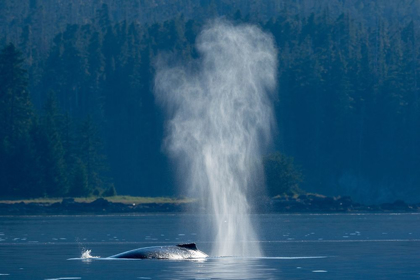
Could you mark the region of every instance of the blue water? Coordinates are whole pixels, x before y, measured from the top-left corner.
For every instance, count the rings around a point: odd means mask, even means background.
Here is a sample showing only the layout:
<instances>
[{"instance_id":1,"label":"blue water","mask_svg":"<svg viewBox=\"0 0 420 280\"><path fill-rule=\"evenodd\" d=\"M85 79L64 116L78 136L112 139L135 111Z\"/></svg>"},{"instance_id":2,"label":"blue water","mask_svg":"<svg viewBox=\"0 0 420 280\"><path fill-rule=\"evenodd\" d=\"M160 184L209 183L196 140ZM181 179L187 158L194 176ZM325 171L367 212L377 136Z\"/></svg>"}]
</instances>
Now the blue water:
<instances>
[{"instance_id":1,"label":"blue water","mask_svg":"<svg viewBox=\"0 0 420 280\"><path fill-rule=\"evenodd\" d=\"M258 228L259 238L253 241L260 244L265 254L265 258L212 257L206 260L184 261L158 260L68 260L72 258L79 258L84 250L91 250L91 255L104 257L135 248L158 245L170 245L187 242L196 242L199 249L205 252L211 252L212 240L206 233L211 232L205 227L197 227L199 222L211 218L204 215L175 215L107 216L74 216L0 217L0 279L420 279L420 214L366 214L352 215L348 214L326 215L258 215L251 217Z\"/></svg>"}]
</instances>

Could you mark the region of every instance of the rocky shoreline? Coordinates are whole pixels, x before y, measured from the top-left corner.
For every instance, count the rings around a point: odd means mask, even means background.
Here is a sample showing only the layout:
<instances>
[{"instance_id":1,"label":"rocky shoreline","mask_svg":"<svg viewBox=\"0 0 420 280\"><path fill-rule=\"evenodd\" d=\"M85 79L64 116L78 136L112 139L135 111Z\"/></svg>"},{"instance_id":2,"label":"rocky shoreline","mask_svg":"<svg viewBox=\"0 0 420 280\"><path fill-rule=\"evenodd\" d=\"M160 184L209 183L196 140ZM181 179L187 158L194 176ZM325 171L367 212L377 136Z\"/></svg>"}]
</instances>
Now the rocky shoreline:
<instances>
[{"instance_id":1,"label":"rocky shoreline","mask_svg":"<svg viewBox=\"0 0 420 280\"><path fill-rule=\"evenodd\" d=\"M61 202L51 203L26 203L22 202L16 203L0 203L0 215L68 215L91 214L99 215L104 214L119 214L165 212L184 212L185 203L153 203L131 204L111 202L103 198L99 198L89 203L85 202L77 202L71 198L64 198Z\"/></svg>"},{"instance_id":2,"label":"rocky shoreline","mask_svg":"<svg viewBox=\"0 0 420 280\"><path fill-rule=\"evenodd\" d=\"M111 202L103 198L96 199L95 201L89 203L83 202L77 202L71 198L65 198L61 202L51 203L0 203L0 215L6 216L23 215L87 215L125 214L148 213L180 213L187 212L187 209L196 209L196 212L205 211L201 206L194 202L186 203L152 203L130 204ZM385 203L377 205L363 205L352 201L350 197L342 197L336 198L313 195L301 195L297 197L290 196L266 199L257 204L255 213L352 213L375 212L379 213L384 212L420 213L420 203L414 204L408 204L403 201L398 200L393 203Z\"/></svg>"},{"instance_id":3,"label":"rocky shoreline","mask_svg":"<svg viewBox=\"0 0 420 280\"><path fill-rule=\"evenodd\" d=\"M315 195L301 195L296 198L292 197L284 197L274 198L270 200L270 212L287 213L318 213L366 212L414 212L412 213L420 212L420 203L414 204L408 204L401 200L397 200L392 203L386 203L375 205L364 205L359 203L353 202L351 198L347 196L335 198L331 197L326 197Z\"/></svg>"}]
</instances>

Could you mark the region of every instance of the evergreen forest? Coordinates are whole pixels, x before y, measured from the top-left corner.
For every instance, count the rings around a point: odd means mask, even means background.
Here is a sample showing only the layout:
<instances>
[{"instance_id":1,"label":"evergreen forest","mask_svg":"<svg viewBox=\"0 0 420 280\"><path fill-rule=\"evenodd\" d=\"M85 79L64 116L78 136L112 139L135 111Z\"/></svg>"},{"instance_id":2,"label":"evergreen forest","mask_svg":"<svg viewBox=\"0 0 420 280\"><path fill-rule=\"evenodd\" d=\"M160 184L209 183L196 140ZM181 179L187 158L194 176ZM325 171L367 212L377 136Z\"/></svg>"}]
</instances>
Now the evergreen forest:
<instances>
[{"instance_id":1,"label":"evergreen forest","mask_svg":"<svg viewBox=\"0 0 420 280\"><path fill-rule=\"evenodd\" d=\"M400 199L417 203L420 193L420 56L419 1L332 0L328 1L229 1L225 0L179 1L93 1L44 1L36 0L24 1L4 0L0 5L0 197L53 197L126 194L148 196L170 196L180 194L174 179L175 170L162 147L165 130L164 114L155 102L153 88L156 56L167 52L182 62L200 58L195 46L195 39L207 21L221 16L235 24L254 24L272 35L278 49L278 86L274 107L278 127L270 153L264 160L268 171L286 174L277 181L267 174L268 189L272 196L299 187L305 191L337 196L350 195L354 200L364 203L378 203Z\"/></svg>"}]
</instances>

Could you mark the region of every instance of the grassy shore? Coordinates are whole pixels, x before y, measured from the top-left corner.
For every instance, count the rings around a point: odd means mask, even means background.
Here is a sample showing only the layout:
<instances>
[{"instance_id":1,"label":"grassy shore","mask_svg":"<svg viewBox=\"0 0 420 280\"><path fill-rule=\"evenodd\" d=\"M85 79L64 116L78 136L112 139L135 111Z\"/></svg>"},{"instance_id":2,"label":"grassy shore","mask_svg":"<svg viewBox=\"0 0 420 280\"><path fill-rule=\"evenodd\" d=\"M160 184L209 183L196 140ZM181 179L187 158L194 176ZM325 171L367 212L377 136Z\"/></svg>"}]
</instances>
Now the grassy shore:
<instances>
[{"instance_id":1,"label":"grassy shore","mask_svg":"<svg viewBox=\"0 0 420 280\"><path fill-rule=\"evenodd\" d=\"M193 201L192 199L186 198L159 197L145 197L129 196L117 195L119 196L105 197L103 198L114 203L134 204L157 203L165 203L170 204L189 203ZM57 202L61 202L64 198L36 198L32 199L14 199L0 200L0 203L4 203L8 204L24 202L22 203L29 203L52 204ZM93 197L74 198L75 201L81 203L79 202L89 203L101 197L97 197L91 196Z\"/></svg>"}]
</instances>

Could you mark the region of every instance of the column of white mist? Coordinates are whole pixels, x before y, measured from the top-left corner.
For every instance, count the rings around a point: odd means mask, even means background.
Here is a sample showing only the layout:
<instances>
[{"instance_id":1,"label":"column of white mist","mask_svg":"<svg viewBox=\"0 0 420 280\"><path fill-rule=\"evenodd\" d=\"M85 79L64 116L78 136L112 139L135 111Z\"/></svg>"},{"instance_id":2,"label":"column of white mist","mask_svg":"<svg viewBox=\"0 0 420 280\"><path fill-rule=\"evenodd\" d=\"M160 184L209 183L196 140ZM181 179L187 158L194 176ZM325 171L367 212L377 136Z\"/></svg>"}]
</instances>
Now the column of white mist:
<instances>
[{"instance_id":1,"label":"column of white mist","mask_svg":"<svg viewBox=\"0 0 420 280\"><path fill-rule=\"evenodd\" d=\"M205 28L196 40L197 48L201 56L198 60L185 66L168 66L166 61L160 61L157 65L155 84L157 98L167 110L169 118L168 125L168 135L165 143L170 154L176 158L181 177L194 195L198 194L214 216L214 231L215 241L212 254L218 256L257 256L262 254L257 242L248 242L258 239L250 221L247 197L261 171L260 161L262 149L268 143L273 122L270 95L276 85L276 71L277 67L276 52L271 36L254 26L246 25L235 26L223 21L216 21Z\"/></svg>"}]
</instances>

